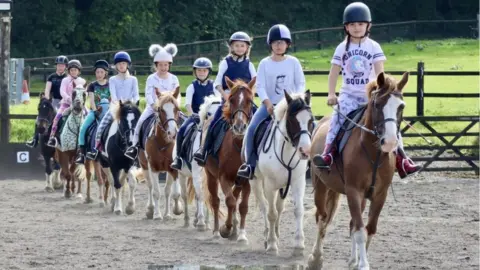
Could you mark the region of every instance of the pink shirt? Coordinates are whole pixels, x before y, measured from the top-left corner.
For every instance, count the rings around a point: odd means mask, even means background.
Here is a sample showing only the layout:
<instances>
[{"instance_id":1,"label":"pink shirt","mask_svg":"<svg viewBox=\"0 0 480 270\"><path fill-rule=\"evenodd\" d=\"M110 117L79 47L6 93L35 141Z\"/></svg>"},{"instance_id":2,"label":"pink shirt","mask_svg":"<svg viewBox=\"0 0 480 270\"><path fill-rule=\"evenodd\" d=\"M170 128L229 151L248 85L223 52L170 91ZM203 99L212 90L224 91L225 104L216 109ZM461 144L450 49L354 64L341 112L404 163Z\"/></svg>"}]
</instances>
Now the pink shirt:
<instances>
[{"instance_id":1,"label":"pink shirt","mask_svg":"<svg viewBox=\"0 0 480 270\"><path fill-rule=\"evenodd\" d=\"M73 82L75 81L76 85L84 85L86 81L83 78L79 77L75 79L74 80L72 76L69 75L63 79L62 80L60 88L60 93L62 97L61 104L66 104L71 105L72 101L72 97L73 89L74 89Z\"/></svg>"}]
</instances>

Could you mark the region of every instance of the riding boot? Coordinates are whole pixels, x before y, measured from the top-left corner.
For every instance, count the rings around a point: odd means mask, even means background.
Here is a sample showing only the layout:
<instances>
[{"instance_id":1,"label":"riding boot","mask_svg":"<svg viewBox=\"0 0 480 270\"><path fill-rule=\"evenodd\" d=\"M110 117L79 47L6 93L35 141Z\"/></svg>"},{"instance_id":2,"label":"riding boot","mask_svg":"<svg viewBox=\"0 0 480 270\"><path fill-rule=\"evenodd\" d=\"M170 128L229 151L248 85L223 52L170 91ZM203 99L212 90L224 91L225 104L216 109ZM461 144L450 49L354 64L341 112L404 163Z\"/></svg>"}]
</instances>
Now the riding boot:
<instances>
[{"instance_id":1,"label":"riding boot","mask_svg":"<svg viewBox=\"0 0 480 270\"><path fill-rule=\"evenodd\" d=\"M84 146L79 146L79 148L77 152L77 157L75 161L76 164L84 164L85 162L85 157L86 147Z\"/></svg>"},{"instance_id":2,"label":"riding boot","mask_svg":"<svg viewBox=\"0 0 480 270\"><path fill-rule=\"evenodd\" d=\"M182 164L182 159L177 155L175 159L171 165L169 166L173 169L177 170L181 170L182 168L183 162Z\"/></svg>"},{"instance_id":3,"label":"riding boot","mask_svg":"<svg viewBox=\"0 0 480 270\"><path fill-rule=\"evenodd\" d=\"M96 160L97 156L99 151L101 151L101 143L97 143L97 144L94 149L91 149L93 150L87 152L86 154L86 158L92 160Z\"/></svg>"},{"instance_id":4,"label":"riding boot","mask_svg":"<svg viewBox=\"0 0 480 270\"><path fill-rule=\"evenodd\" d=\"M137 158L138 154L138 146L134 145L131 146L126 150L124 155L132 160L135 160Z\"/></svg>"},{"instance_id":5,"label":"riding boot","mask_svg":"<svg viewBox=\"0 0 480 270\"><path fill-rule=\"evenodd\" d=\"M245 163L241 165L237 173L237 176L241 178L249 179L249 180L253 179L253 168L248 164Z\"/></svg>"},{"instance_id":6,"label":"riding boot","mask_svg":"<svg viewBox=\"0 0 480 270\"><path fill-rule=\"evenodd\" d=\"M324 151L322 155L318 155L318 154L313 157L313 163L317 168L324 169L330 169L330 168L333 163L333 156L335 153L335 149L330 145L332 144L327 144Z\"/></svg>"},{"instance_id":7,"label":"riding boot","mask_svg":"<svg viewBox=\"0 0 480 270\"><path fill-rule=\"evenodd\" d=\"M419 171L422 167L421 165L418 165L413 162L406 154L401 148L398 148L396 155L396 168L399 175L401 179L403 179Z\"/></svg>"}]
</instances>

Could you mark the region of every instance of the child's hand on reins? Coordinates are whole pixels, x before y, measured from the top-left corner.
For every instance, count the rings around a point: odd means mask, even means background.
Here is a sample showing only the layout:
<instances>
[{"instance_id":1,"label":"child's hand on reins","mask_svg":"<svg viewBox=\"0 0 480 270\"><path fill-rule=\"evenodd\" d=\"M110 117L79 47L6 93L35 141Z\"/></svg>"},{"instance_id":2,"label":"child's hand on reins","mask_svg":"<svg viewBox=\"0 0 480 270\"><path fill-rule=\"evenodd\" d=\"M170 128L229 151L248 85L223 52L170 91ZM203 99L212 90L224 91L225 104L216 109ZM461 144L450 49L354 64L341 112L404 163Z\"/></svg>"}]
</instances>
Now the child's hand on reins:
<instances>
[{"instance_id":1,"label":"child's hand on reins","mask_svg":"<svg viewBox=\"0 0 480 270\"><path fill-rule=\"evenodd\" d=\"M338 102L338 100L336 94L331 95L329 94L327 98L327 105L329 106L333 106L337 104Z\"/></svg>"}]
</instances>

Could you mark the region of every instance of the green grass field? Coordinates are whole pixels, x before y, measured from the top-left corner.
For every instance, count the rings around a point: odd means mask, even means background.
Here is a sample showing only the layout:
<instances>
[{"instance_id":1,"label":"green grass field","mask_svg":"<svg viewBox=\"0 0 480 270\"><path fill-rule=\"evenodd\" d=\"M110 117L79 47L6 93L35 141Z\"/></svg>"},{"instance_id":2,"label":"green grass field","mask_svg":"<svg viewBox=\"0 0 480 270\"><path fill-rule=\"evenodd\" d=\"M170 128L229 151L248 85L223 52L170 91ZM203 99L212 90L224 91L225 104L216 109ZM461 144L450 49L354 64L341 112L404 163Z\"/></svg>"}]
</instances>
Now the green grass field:
<instances>
[{"instance_id":1,"label":"green grass field","mask_svg":"<svg viewBox=\"0 0 480 270\"><path fill-rule=\"evenodd\" d=\"M432 71L479 71L479 53L478 40L468 39L448 39L446 40L398 41L381 45L388 60L385 64L385 71L415 71L419 61L425 62L425 70ZM426 98L425 103L425 116L479 115L479 100L475 98ZM479 76L467 76L463 77L455 76L425 76L425 93L479 93ZM323 50L302 51L294 54L301 62L305 70L329 70L331 58L335 48L331 47ZM33 120L12 120L11 142L22 142L28 139L33 131ZM318 75L306 76L307 88L314 92L327 92L327 76ZM11 114L36 114L37 98L32 98L30 105L19 105L11 106L10 110ZM315 115L329 115L333 110L326 105L326 98L314 98L312 106ZM433 123L433 127L442 132L459 132L467 123L438 123ZM407 105L405 112L406 117L415 115L416 98L406 98ZM193 80L193 76L179 76L181 88L183 92ZM405 90L407 92L416 92L416 76L410 76L409 82ZM38 92L45 87L43 81L31 81L32 92ZM478 140L473 137L467 137L459 140L456 144L478 144ZM144 92L146 76L138 76L140 91ZM421 139L406 139L406 143L423 143ZM419 125L417 129L423 132L428 132ZM253 59L256 67L260 59ZM472 131L479 131L478 124ZM341 84L340 78L337 87L338 90ZM86 77L87 81L94 79Z\"/></svg>"}]
</instances>

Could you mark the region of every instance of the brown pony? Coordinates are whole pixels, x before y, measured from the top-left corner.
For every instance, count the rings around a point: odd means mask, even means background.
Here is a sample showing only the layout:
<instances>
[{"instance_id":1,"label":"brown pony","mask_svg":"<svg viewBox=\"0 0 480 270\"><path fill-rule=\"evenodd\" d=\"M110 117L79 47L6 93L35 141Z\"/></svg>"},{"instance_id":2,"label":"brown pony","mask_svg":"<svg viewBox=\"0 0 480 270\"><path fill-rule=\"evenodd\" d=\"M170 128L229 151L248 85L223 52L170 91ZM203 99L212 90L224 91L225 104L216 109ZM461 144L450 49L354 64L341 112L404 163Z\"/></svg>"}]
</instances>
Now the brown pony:
<instances>
[{"instance_id":1,"label":"brown pony","mask_svg":"<svg viewBox=\"0 0 480 270\"><path fill-rule=\"evenodd\" d=\"M183 212L181 208L179 186L176 180L179 172L169 166L173 161L172 154L175 144L175 139L178 126L179 113L180 111L177 99L180 91L178 87L173 93L157 91L158 98L154 106L156 117L154 125L151 130L146 130L150 133L145 143L145 150L140 149L139 158L140 164L146 177L149 190L149 196L146 215L148 219L171 219L170 197L172 184L175 182L175 187L173 197L175 201L174 214L179 215ZM166 207L164 218L160 213L159 207L160 189L158 178L160 172L167 172L165 190L166 202L165 209ZM185 209L185 223L188 227L188 211ZM186 208L188 204L185 197L184 202ZM185 195L186 191L182 193Z\"/></svg>"},{"instance_id":2,"label":"brown pony","mask_svg":"<svg viewBox=\"0 0 480 270\"><path fill-rule=\"evenodd\" d=\"M335 163L330 172L311 166L312 183L315 190L316 219L318 226L317 240L309 259L309 266L312 270L321 268L323 261L323 240L325 236L327 227L332 221L336 211L340 194L346 194L351 216L350 226L351 246L352 253L349 262L349 266L363 270L370 269L367 257L367 250L373 236L376 232L378 219L386 199L395 169L395 155L393 151L397 149L399 128L403 115L404 104L402 91L408 80L408 73L404 73L401 81L397 83L394 78L381 72L376 79L367 86L367 91L369 99L366 110L357 127L353 129L350 137L341 155L335 159ZM323 152L324 144L330 121L329 117L325 117L318 124L311 150L311 157ZM371 200L367 227L365 227L362 218L362 214L366 205L366 199Z\"/></svg>"},{"instance_id":3,"label":"brown pony","mask_svg":"<svg viewBox=\"0 0 480 270\"><path fill-rule=\"evenodd\" d=\"M84 202L88 204L95 201L91 198L91 183L92 177L94 172L97 178L97 182L99 187L99 191L100 207L104 207L107 203L109 189L110 185L107 179L110 175L108 169L103 169L101 164L99 160L94 160L86 159L84 164L77 164L77 169L76 167L75 173L78 177L81 183L84 179L87 183L86 192L86 197Z\"/></svg>"},{"instance_id":4,"label":"brown pony","mask_svg":"<svg viewBox=\"0 0 480 270\"><path fill-rule=\"evenodd\" d=\"M251 118L254 94L253 87L255 84L255 78L251 80L248 84L240 80L231 81L228 77L225 77L227 85L231 92L228 99L223 106L223 119L227 121L230 127L226 133L218 153L218 161L211 156L209 156L205 165L205 171L209 193L210 198L209 202L214 214L214 237L219 237L219 233L224 238L233 238L237 236L237 229L238 221L236 215L236 206L240 193L242 193L242 199L239 205L240 218L240 230L238 236L237 241L243 243L248 243L245 228L245 220L248 210L248 201L250 193L250 186L249 181L240 181L235 185L238 170L242 163L241 158L241 151L244 135ZM228 209L228 215L225 223L219 231L219 212L220 200L218 196L218 185L219 181L223 191ZM232 215L234 220L232 225ZM204 128L208 128L206 124Z\"/></svg>"}]
</instances>

